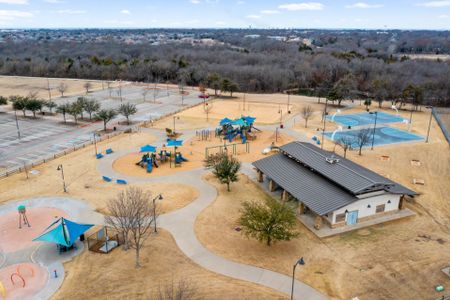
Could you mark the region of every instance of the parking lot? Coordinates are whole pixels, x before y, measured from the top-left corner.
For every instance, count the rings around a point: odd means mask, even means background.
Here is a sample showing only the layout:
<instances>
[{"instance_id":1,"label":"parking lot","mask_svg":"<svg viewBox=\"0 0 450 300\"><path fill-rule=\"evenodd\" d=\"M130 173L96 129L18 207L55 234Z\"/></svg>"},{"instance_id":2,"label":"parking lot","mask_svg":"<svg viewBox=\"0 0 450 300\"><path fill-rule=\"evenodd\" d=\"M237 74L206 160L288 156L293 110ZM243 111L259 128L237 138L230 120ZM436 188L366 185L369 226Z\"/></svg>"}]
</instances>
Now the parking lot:
<instances>
[{"instance_id":1,"label":"parking lot","mask_svg":"<svg viewBox=\"0 0 450 300\"><path fill-rule=\"evenodd\" d=\"M62 116L47 116L36 119L19 117L20 140L18 136L14 112L0 113L0 176L6 172L35 162L81 145L92 140L95 132L103 128L103 124L99 122L95 123L81 123L76 127L71 121L71 117L67 116L68 124L62 123ZM112 108L117 109L121 103L132 103L137 105L138 113L132 117L134 123L153 120L178 111L184 108L204 101L198 97L198 91L192 89L186 90L190 94L181 97L177 89L160 87L155 95L150 88L144 102L143 90L149 87L129 84L119 88L101 90L90 93L86 95L82 94L75 96L53 99L57 104L74 102L81 95L98 101L102 108ZM115 126L122 131L127 126L121 126L117 123L124 118L120 115L108 125Z\"/></svg>"}]
</instances>

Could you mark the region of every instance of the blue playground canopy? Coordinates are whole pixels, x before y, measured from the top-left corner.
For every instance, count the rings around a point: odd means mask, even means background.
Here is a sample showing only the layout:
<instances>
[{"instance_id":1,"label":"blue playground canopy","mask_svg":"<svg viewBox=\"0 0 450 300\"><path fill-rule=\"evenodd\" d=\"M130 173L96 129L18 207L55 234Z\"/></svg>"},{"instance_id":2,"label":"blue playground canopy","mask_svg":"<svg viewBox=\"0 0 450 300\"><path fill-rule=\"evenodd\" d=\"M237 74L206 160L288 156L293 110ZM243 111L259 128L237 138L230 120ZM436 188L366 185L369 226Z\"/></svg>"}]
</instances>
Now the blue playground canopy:
<instances>
[{"instance_id":1,"label":"blue playground canopy","mask_svg":"<svg viewBox=\"0 0 450 300\"><path fill-rule=\"evenodd\" d=\"M45 229L46 232L32 241L41 241L53 243L61 245L68 247L72 246L73 244L79 236L91 228L94 225L88 224L79 224L71 221L64 218L60 218ZM50 231L49 229L53 227Z\"/></svg>"},{"instance_id":2,"label":"blue playground canopy","mask_svg":"<svg viewBox=\"0 0 450 300\"><path fill-rule=\"evenodd\" d=\"M174 147L182 146L183 142L183 140L169 140L167 145L170 147L171 146L176 146Z\"/></svg>"},{"instance_id":3,"label":"blue playground canopy","mask_svg":"<svg viewBox=\"0 0 450 300\"><path fill-rule=\"evenodd\" d=\"M156 150L157 148L153 146L149 145L144 145L146 146L141 147L140 151L141 153L148 152L156 152Z\"/></svg>"},{"instance_id":4,"label":"blue playground canopy","mask_svg":"<svg viewBox=\"0 0 450 300\"><path fill-rule=\"evenodd\" d=\"M220 126L224 126L223 125L231 122L233 121L227 118L225 118L220 121Z\"/></svg>"},{"instance_id":5,"label":"blue playground canopy","mask_svg":"<svg viewBox=\"0 0 450 300\"><path fill-rule=\"evenodd\" d=\"M256 119L256 118L248 116L243 117L241 118L244 119L247 124L253 124Z\"/></svg>"},{"instance_id":6,"label":"blue playground canopy","mask_svg":"<svg viewBox=\"0 0 450 300\"><path fill-rule=\"evenodd\" d=\"M242 119L238 119L233 121L230 123L233 125L245 126L246 124L244 120Z\"/></svg>"}]
</instances>

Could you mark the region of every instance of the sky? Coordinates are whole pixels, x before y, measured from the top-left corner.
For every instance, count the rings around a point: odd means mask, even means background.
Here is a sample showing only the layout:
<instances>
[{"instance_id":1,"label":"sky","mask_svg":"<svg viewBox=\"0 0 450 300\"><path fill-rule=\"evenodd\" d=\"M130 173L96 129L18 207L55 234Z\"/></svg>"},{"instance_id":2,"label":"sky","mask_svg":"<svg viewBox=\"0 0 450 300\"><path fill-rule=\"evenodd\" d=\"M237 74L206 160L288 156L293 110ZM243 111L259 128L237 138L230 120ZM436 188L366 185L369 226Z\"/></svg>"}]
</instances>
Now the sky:
<instances>
[{"instance_id":1,"label":"sky","mask_svg":"<svg viewBox=\"0 0 450 300\"><path fill-rule=\"evenodd\" d=\"M249 28L309 28L384 29L429 29L450 30L450 0L370 0L362 2L347 0L314 0L310 2L280 0L137 0L0 0L0 28L163 28Z\"/></svg>"}]
</instances>

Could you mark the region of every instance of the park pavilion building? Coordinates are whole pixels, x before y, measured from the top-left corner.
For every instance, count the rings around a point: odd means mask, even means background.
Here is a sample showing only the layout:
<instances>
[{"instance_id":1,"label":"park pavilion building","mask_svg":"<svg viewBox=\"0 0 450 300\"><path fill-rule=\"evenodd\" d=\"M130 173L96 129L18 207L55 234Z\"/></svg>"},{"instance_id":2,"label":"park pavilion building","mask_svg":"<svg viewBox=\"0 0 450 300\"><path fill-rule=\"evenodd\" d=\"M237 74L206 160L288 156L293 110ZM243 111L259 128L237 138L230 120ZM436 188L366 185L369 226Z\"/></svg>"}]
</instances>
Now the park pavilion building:
<instances>
[{"instance_id":1,"label":"park pavilion building","mask_svg":"<svg viewBox=\"0 0 450 300\"><path fill-rule=\"evenodd\" d=\"M414 197L417 193L403 186L336 154L323 150L312 144L301 142L292 142L281 147L279 153L252 163L258 172L258 182L266 181L271 192L281 189L282 200L293 198L298 201L298 214L301 221L312 229L321 230L325 222L328 231L337 228L350 227L364 222L369 225L391 220L407 215L399 213L404 209L404 197Z\"/></svg>"}]
</instances>

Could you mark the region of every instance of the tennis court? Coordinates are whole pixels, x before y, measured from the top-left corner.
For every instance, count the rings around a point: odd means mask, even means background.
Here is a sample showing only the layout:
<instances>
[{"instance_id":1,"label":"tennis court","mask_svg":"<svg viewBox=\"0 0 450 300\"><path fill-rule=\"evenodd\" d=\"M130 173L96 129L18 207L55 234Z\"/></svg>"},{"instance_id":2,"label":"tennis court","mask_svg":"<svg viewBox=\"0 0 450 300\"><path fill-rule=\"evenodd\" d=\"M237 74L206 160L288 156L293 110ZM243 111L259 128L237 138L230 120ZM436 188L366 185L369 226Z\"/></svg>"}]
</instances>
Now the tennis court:
<instances>
[{"instance_id":1,"label":"tennis court","mask_svg":"<svg viewBox=\"0 0 450 300\"><path fill-rule=\"evenodd\" d=\"M424 137L402 130L396 128L386 127L379 127L381 128L376 128L374 138L374 146L402 143L409 142L419 141L423 141ZM333 137L333 132L325 132L325 137L337 141L342 138L348 138L355 141L352 144L352 148L358 148L357 136L360 131L365 129L361 129L359 130L353 130L336 132ZM370 142L364 147L370 147L372 144L373 135L373 131L374 130L370 129Z\"/></svg>"},{"instance_id":2,"label":"tennis court","mask_svg":"<svg viewBox=\"0 0 450 300\"><path fill-rule=\"evenodd\" d=\"M359 126L370 125L375 123L375 115L368 112L364 112L362 113L346 114L330 116L327 116L327 120L336 122L341 124L345 126ZM382 112L377 112L377 124L384 124L404 122L405 119L399 116Z\"/></svg>"}]
</instances>

